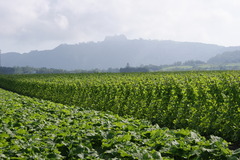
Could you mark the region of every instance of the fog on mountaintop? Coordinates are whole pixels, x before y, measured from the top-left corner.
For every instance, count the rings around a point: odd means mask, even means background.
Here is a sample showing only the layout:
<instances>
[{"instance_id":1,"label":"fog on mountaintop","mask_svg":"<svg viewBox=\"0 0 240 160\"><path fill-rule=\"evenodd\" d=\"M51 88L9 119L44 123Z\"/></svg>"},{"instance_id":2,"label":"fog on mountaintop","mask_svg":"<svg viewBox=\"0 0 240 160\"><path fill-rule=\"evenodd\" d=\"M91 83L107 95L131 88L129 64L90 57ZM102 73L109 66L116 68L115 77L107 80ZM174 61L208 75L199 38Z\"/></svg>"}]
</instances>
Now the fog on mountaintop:
<instances>
[{"instance_id":1,"label":"fog on mountaintop","mask_svg":"<svg viewBox=\"0 0 240 160\"><path fill-rule=\"evenodd\" d=\"M28 53L21 54L17 53L6 53L2 54L2 65L8 67L18 66L43 67L61 69L69 70L80 69L90 70L96 68L102 69L113 68L118 68L126 66L127 63L133 66L147 65L149 64L156 65L171 64L178 61L197 60L206 61L218 54L228 51L240 50L240 47L227 47L209 44L189 42L164 41L136 39L129 40L123 34L118 36L112 36L106 37L104 41L98 42L81 43L72 45L67 44L63 44L51 50L36 51L32 51Z\"/></svg>"}]
</instances>

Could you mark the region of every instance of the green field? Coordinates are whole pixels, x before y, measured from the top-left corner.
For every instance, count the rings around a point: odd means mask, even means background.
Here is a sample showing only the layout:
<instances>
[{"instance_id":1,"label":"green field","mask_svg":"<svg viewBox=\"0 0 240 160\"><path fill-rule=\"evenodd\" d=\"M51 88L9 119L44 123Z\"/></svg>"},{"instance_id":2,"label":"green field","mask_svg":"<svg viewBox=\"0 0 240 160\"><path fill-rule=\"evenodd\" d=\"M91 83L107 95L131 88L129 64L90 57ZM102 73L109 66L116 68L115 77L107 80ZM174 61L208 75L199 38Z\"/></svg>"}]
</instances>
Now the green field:
<instances>
[{"instance_id":1,"label":"green field","mask_svg":"<svg viewBox=\"0 0 240 160\"><path fill-rule=\"evenodd\" d=\"M211 159L225 159L230 157L232 151L226 149L226 145L222 139L214 136L219 136L230 142L230 148L235 149L239 148L240 140L240 71L227 71L221 72L170 72L148 73L114 74L107 73L97 74L57 74L35 75L0 75L0 87L26 96L49 100L53 102L64 104L66 108L62 110L63 105L47 105L56 121L65 121L65 117L57 115L63 112L67 112L65 116L72 116L72 112L77 113L86 114L94 117L93 112L98 118L101 113L103 117L109 115L102 112L97 112L92 110L104 111L121 116L130 116L136 119L144 119L149 121L146 128L159 126L159 128L163 134L172 134L171 143L177 142L175 145L183 149L177 150L168 149L173 153L164 152L164 148L170 145L160 138L158 144L154 142L148 142L155 133L148 133L144 139L144 132L157 130L153 129L142 130L140 125L145 123L145 121L133 120L128 124L135 126L134 133L121 134L124 138L120 138L124 143L131 142L134 134L140 134L137 140L137 144L127 144L131 146L137 145L135 149L124 150L112 148L115 142L110 141L105 147L101 137L99 141L99 149L90 148L82 151L80 158L87 155L86 150L90 153L95 152L99 158L105 159L106 157L116 155L131 159L143 159L144 154L136 156L135 152L146 153L148 159L156 159L156 156L168 157L174 159L192 159L202 157L208 152L207 156L216 155ZM23 103L25 107L29 106L38 113L41 106L41 102L45 101L35 99L33 103ZM6 103L2 108L15 99L13 98L5 98ZM191 136L196 136L193 143L185 140ZM208 144L211 149L206 148L198 150L193 144L200 148ZM55 148L60 159L64 156L62 152ZM104 131L101 127L97 127L98 134ZM119 121L118 127L128 126ZM212 149L218 153L212 154L211 150L213 146L219 149ZM55 128L59 134L64 132L59 128ZM178 138L185 141L183 143L174 140ZM201 137L198 133L189 130L195 130L207 139ZM109 154L106 148L110 149L113 153ZM86 128L82 127L81 130L86 133ZM76 124L82 118L76 118ZM196 138L204 142L197 143ZM166 127L174 130L164 129L160 129ZM100 118L99 123L105 121ZM117 116L117 121L122 118ZM119 132L114 130L114 135ZM2 118L6 113L2 112ZM237 155L239 149L234 152ZM43 120L47 123L50 120ZM54 127L53 123L49 128ZM46 153L46 156L53 156ZM181 132L179 137L177 132ZM159 135L157 138L165 136ZM29 131L25 129L24 133ZM19 111L22 106L20 104ZM135 125L135 121L139 124ZM69 144L65 148L69 148Z\"/></svg>"}]
</instances>

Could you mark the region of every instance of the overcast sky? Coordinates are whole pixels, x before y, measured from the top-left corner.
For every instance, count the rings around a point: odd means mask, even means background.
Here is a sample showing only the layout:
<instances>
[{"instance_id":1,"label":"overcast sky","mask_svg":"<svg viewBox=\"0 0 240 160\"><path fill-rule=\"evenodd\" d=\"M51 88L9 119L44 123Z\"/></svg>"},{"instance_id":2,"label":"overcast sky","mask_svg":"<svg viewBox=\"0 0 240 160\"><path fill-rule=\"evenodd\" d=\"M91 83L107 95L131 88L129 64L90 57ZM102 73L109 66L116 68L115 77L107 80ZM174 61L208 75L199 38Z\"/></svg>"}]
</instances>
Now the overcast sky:
<instances>
[{"instance_id":1,"label":"overcast sky","mask_svg":"<svg viewBox=\"0 0 240 160\"><path fill-rule=\"evenodd\" d=\"M74 44L81 42L96 41L102 41L105 36L124 34L129 39L136 39L141 38L146 39L169 40L210 43L227 46L240 46L240 0L0 0L0 48L4 53L9 51L28 52L31 50L38 50L51 49L63 43Z\"/></svg>"}]
</instances>

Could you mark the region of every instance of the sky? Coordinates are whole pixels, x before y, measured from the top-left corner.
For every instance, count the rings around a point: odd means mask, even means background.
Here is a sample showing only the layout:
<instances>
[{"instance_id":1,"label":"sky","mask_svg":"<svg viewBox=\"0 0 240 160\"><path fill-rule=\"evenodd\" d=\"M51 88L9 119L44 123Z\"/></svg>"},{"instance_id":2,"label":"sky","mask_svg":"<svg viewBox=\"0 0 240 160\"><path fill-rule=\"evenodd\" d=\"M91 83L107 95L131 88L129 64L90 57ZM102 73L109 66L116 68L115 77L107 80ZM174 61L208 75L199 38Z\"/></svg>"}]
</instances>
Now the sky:
<instances>
[{"instance_id":1,"label":"sky","mask_svg":"<svg viewBox=\"0 0 240 160\"><path fill-rule=\"evenodd\" d=\"M6 0L0 0L0 48L2 53L11 52L18 52L22 53L34 50L41 50L52 49L61 44L74 44L92 41L103 41L106 36L110 36L123 34L129 39L136 39L167 40L208 43L226 46L240 46L240 0Z\"/></svg>"}]
</instances>

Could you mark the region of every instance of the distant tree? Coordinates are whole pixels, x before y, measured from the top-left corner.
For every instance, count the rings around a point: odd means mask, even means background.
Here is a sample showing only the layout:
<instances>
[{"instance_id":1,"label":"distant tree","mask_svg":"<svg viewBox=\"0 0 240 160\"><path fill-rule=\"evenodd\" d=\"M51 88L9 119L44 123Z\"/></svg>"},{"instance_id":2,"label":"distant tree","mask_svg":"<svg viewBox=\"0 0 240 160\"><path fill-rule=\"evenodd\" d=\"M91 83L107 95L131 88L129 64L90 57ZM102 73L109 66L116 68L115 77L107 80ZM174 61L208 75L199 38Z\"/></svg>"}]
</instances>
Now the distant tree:
<instances>
[{"instance_id":1,"label":"distant tree","mask_svg":"<svg viewBox=\"0 0 240 160\"><path fill-rule=\"evenodd\" d=\"M205 62L198 60L191 60L184 62L183 65L196 66L196 65L205 64Z\"/></svg>"},{"instance_id":2,"label":"distant tree","mask_svg":"<svg viewBox=\"0 0 240 160\"><path fill-rule=\"evenodd\" d=\"M28 67L0 67L0 74L33 74L37 73L38 74L53 73L66 73L67 71L59 69L45 68L35 68L27 66Z\"/></svg>"},{"instance_id":3,"label":"distant tree","mask_svg":"<svg viewBox=\"0 0 240 160\"><path fill-rule=\"evenodd\" d=\"M14 72L14 68L10 67L0 67L0 74L14 74L15 70Z\"/></svg>"},{"instance_id":4,"label":"distant tree","mask_svg":"<svg viewBox=\"0 0 240 160\"><path fill-rule=\"evenodd\" d=\"M158 66L157 65L153 65L149 64L151 65L141 66L144 68L148 69L150 71L158 71L162 69L164 67L162 65Z\"/></svg>"},{"instance_id":5,"label":"distant tree","mask_svg":"<svg viewBox=\"0 0 240 160\"><path fill-rule=\"evenodd\" d=\"M114 73L118 73L119 71L119 69L117 68L108 68L106 72Z\"/></svg>"},{"instance_id":6,"label":"distant tree","mask_svg":"<svg viewBox=\"0 0 240 160\"><path fill-rule=\"evenodd\" d=\"M129 63L125 68L120 68L120 72L128 73L129 72L149 72L149 69L144 67L130 67Z\"/></svg>"},{"instance_id":7,"label":"distant tree","mask_svg":"<svg viewBox=\"0 0 240 160\"><path fill-rule=\"evenodd\" d=\"M178 61L173 64L174 66L178 66L182 65L182 62L180 61Z\"/></svg>"},{"instance_id":8,"label":"distant tree","mask_svg":"<svg viewBox=\"0 0 240 160\"><path fill-rule=\"evenodd\" d=\"M127 62L126 68L130 68L130 64L128 63Z\"/></svg>"}]
</instances>

